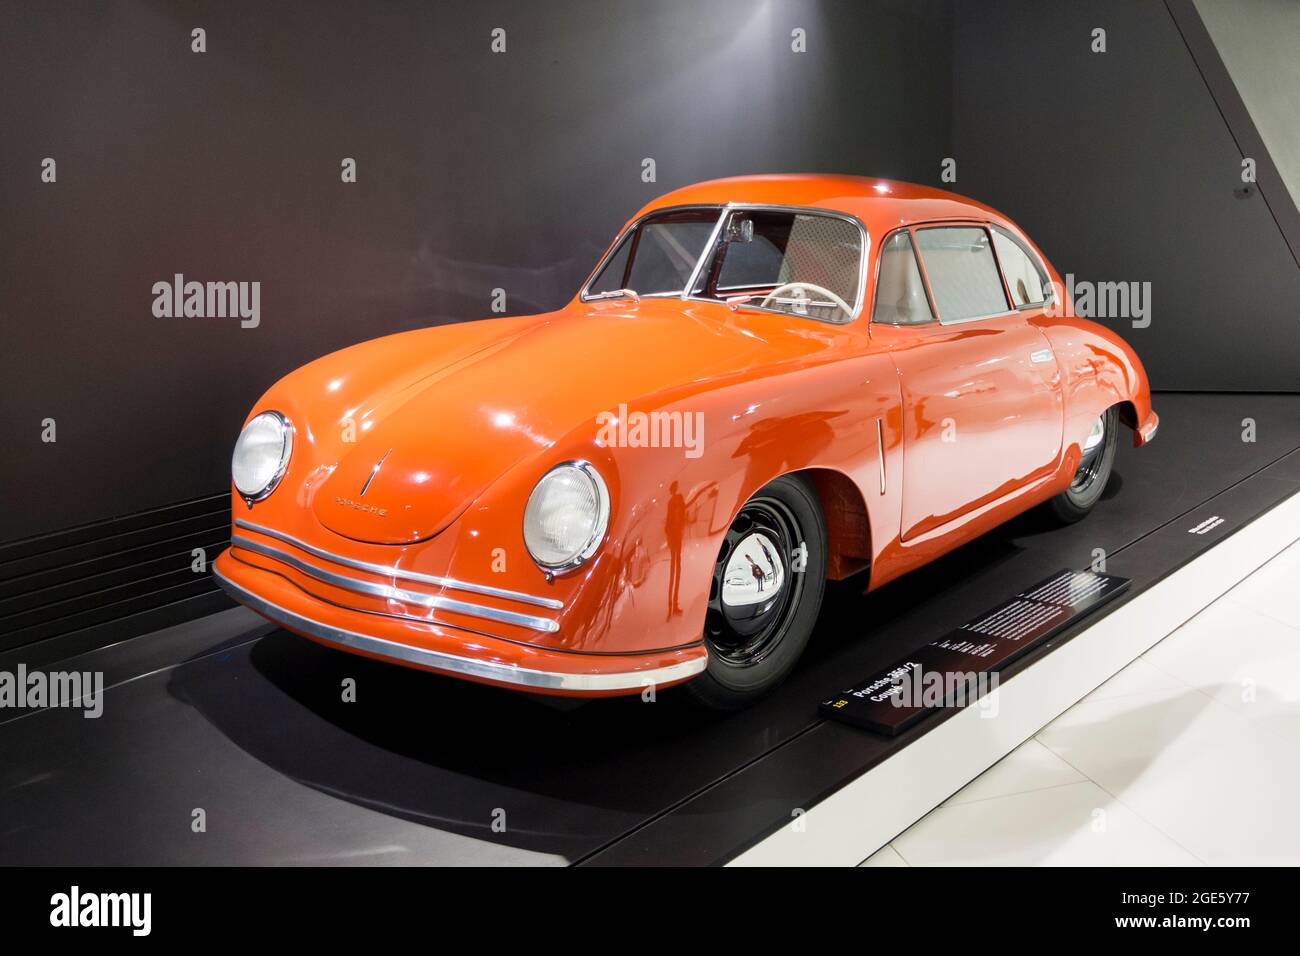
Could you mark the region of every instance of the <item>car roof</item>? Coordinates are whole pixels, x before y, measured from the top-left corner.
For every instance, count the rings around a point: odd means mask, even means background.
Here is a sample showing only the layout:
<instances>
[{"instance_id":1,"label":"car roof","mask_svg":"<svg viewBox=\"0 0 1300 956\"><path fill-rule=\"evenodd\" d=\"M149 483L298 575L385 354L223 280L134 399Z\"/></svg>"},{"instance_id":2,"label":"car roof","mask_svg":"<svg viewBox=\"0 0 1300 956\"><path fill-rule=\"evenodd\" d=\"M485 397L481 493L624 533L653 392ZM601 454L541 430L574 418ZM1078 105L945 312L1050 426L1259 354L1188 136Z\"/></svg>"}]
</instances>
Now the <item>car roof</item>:
<instances>
[{"instance_id":1,"label":"car roof","mask_svg":"<svg viewBox=\"0 0 1300 956\"><path fill-rule=\"evenodd\" d=\"M657 198L642 208L633 219L660 208L686 205L735 203L783 205L822 208L855 216L866 226L868 233L877 238L898 226L943 219L973 219L989 220L1018 229L1004 216L986 205L941 189L890 179L826 174L769 174L732 177L702 182L680 188Z\"/></svg>"}]
</instances>

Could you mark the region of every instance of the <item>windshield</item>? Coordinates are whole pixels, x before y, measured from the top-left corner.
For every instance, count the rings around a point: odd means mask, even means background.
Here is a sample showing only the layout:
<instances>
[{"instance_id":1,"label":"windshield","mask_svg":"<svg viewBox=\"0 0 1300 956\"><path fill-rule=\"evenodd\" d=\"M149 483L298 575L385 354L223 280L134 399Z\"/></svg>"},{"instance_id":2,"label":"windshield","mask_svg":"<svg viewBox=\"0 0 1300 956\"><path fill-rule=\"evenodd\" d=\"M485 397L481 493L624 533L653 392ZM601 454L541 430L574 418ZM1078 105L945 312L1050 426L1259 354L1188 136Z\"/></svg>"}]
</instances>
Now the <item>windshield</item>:
<instances>
[{"instance_id":1,"label":"windshield","mask_svg":"<svg viewBox=\"0 0 1300 956\"><path fill-rule=\"evenodd\" d=\"M703 208L672 212L648 217L626 235L614 253L588 287L587 295L596 295L629 288L641 295L679 295L689 280L720 215L718 208Z\"/></svg>"},{"instance_id":2,"label":"windshield","mask_svg":"<svg viewBox=\"0 0 1300 956\"><path fill-rule=\"evenodd\" d=\"M862 278L863 233L855 221L834 214L777 208L705 207L654 213L634 225L608 256L584 292L584 298L624 296L683 296L729 302L736 306L835 322L847 322L855 316Z\"/></svg>"}]
</instances>

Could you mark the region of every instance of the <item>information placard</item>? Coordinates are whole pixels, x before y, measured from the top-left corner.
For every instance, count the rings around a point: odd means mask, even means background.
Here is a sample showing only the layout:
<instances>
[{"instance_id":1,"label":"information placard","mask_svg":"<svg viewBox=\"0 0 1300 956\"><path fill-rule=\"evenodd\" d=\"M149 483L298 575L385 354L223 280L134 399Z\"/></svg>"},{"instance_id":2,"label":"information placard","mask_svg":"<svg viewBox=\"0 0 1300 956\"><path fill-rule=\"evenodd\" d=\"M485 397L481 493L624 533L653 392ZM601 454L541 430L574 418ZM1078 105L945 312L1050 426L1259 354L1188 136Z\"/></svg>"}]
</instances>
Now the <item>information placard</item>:
<instances>
[{"instance_id":1,"label":"information placard","mask_svg":"<svg viewBox=\"0 0 1300 956\"><path fill-rule=\"evenodd\" d=\"M992 677L1009 662L1119 594L1129 585L1129 579L1103 573L1063 569L892 665L865 678L820 704L822 715L885 735L897 735L940 707L962 707L975 701L990 688Z\"/></svg>"}]
</instances>

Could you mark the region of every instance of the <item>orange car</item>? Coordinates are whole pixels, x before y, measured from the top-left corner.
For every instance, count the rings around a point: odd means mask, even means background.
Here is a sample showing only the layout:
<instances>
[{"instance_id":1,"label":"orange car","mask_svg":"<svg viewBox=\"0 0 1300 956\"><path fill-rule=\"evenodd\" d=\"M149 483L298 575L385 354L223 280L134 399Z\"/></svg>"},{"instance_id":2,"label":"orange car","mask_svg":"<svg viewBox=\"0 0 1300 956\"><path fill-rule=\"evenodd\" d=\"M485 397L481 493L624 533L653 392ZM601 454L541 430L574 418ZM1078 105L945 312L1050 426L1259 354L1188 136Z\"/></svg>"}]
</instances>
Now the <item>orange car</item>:
<instances>
[{"instance_id":1,"label":"orange car","mask_svg":"<svg viewBox=\"0 0 1300 956\"><path fill-rule=\"evenodd\" d=\"M776 685L794 666L816 622L826 580L863 573L871 590L1043 502L1064 522L1080 519L1095 505L1109 477L1120 424L1143 446L1157 431L1145 374L1134 352L1114 333L1068 314L1058 274L1014 223L986 206L939 190L891 181L820 175L772 175L717 180L680 189L650 203L629 222L574 300L554 313L452 324L383 337L323 357L278 381L255 405L233 451L233 542L214 567L229 594L290 631L349 652L491 684L559 695L613 696L684 682L699 700L721 709L743 705Z\"/></svg>"}]
</instances>

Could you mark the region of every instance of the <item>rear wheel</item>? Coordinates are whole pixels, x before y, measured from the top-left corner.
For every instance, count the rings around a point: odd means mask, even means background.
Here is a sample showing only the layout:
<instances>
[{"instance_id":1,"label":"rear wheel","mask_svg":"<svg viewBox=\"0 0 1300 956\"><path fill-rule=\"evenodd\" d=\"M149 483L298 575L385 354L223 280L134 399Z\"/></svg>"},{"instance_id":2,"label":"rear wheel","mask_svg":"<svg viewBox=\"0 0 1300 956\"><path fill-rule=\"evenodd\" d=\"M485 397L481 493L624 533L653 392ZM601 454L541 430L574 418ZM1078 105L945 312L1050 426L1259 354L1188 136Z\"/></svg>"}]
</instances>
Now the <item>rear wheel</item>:
<instances>
[{"instance_id":1,"label":"rear wheel","mask_svg":"<svg viewBox=\"0 0 1300 956\"><path fill-rule=\"evenodd\" d=\"M1083 444L1081 459L1069 488L1048 501L1048 508L1058 520L1064 523L1073 523L1085 517L1100 498L1110 477L1115 456L1118 422L1117 409L1112 407L1098 417Z\"/></svg>"},{"instance_id":2,"label":"rear wheel","mask_svg":"<svg viewBox=\"0 0 1300 956\"><path fill-rule=\"evenodd\" d=\"M741 708L774 688L788 675L808 642L820 609L826 574L826 533L820 503L812 487L794 476L782 476L760 489L741 509L726 533L712 576L704 632L709 658L708 670L685 686L696 699L710 708L727 710Z\"/></svg>"}]
</instances>

